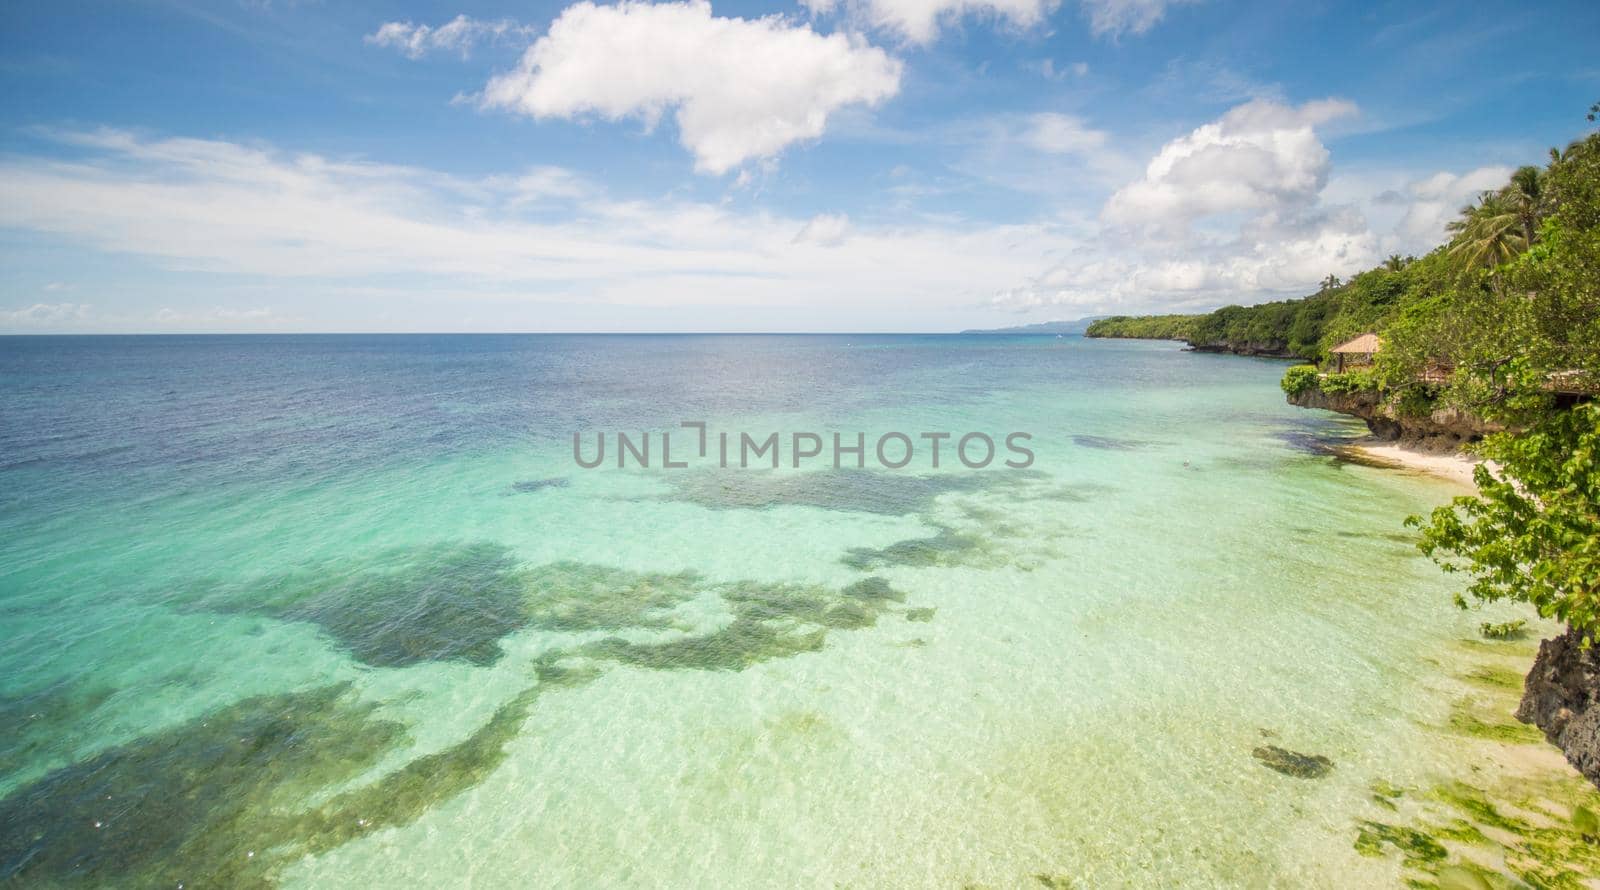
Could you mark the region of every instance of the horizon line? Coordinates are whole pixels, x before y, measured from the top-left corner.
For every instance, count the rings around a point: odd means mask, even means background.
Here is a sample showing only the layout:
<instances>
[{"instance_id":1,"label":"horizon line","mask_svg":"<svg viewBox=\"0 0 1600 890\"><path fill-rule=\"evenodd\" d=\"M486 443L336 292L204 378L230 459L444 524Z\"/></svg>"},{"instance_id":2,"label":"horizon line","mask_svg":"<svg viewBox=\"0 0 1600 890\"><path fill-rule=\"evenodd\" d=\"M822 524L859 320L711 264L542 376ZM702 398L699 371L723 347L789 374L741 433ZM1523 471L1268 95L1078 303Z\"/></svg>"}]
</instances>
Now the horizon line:
<instances>
[{"instance_id":1,"label":"horizon line","mask_svg":"<svg viewBox=\"0 0 1600 890\"><path fill-rule=\"evenodd\" d=\"M45 337L171 337L194 336L262 337L279 336L956 336L979 335L1016 336L1058 336L1069 333L1080 336L1082 332L1035 332L1001 329L969 329L958 331L694 331L363 331L261 331L239 332L218 331L56 332L0 332L0 338Z\"/></svg>"}]
</instances>

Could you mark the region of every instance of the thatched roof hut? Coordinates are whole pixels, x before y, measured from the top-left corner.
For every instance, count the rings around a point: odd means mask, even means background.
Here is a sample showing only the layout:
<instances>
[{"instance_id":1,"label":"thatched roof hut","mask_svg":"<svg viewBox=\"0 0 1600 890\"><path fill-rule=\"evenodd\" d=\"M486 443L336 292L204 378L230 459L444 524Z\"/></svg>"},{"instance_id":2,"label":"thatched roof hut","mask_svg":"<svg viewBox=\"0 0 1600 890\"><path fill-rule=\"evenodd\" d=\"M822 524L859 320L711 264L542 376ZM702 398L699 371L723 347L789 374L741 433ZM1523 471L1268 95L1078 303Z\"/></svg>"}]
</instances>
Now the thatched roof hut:
<instances>
[{"instance_id":1,"label":"thatched roof hut","mask_svg":"<svg viewBox=\"0 0 1600 890\"><path fill-rule=\"evenodd\" d=\"M1354 364L1371 364L1373 355L1381 349L1381 341L1375 333L1366 333L1331 348L1331 352L1335 357L1337 365L1336 371L1340 373L1344 372L1347 357L1351 357Z\"/></svg>"}]
</instances>

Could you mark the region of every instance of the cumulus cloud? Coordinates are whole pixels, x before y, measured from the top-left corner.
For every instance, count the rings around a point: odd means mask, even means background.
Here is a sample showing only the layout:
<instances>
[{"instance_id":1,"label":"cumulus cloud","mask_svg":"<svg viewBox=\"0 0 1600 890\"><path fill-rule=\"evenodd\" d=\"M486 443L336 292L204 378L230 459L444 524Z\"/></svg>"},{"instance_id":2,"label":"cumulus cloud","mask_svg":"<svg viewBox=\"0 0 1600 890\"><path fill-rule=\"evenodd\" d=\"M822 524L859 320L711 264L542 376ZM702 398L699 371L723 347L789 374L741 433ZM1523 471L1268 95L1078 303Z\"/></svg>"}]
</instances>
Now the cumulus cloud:
<instances>
[{"instance_id":1,"label":"cumulus cloud","mask_svg":"<svg viewBox=\"0 0 1600 890\"><path fill-rule=\"evenodd\" d=\"M1108 134L1090 127L1081 119L1070 115L1055 113L1040 113L1031 117L1024 141L1037 151L1053 154L1080 154L1102 149L1108 141Z\"/></svg>"},{"instance_id":2,"label":"cumulus cloud","mask_svg":"<svg viewBox=\"0 0 1600 890\"><path fill-rule=\"evenodd\" d=\"M850 19L860 24L892 33L908 43L929 44L937 37L942 27L968 17L992 19L1016 28L1027 28L1037 25L1059 6L1061 0L801 0L802 4L819 16L843 9Z\"/></svg>"},{"instance_id":3,"label":"cumulus cloud","mask_svg":"<svg viewBox=\"0 0 1600 890\"><path fill-rule=\"evenodd\" d=\"M1374 263L1381 243L1356 207L1325 199L1331 161L1316 128L1357 112L1352 103L1331 99L1294 106L1267 100L1249 101L1162 147L1146 166L1143 175L1113 192L1100 212L1101 236L1092 246L1075 249L1043 273L997 295L996 304L1025 308L1063 304L1101 310L1122 307L1202 307L1303 293L1329 272L1343 275Z\"/></svg>"},{"instance_id":4,"label":"cumulus cloud","mask_svg":"<svg viewBox=\"0 0 1600 890\"><path fill-rule=\"evenodd\" d=\"M1180 232L1199 217L1236 212L1284 211L1314 205L1326 183L1330 167L1329 154L1315 131L1318 126L1357 113L1353 103L1336 99L1313 101L1297 107L1259 98L1234 108L1219 119L1165 145L1149 163L1143 177L1115 192L1104 209L1104 218L1112 224L1153 231Z\"/></svg>"},{"instance_id":5,"label":"cumulus cloud","mask_svg":"<svg viewBox=\"0 0 1600 890\"><path fill-rule=\"evenodd\" d=\"M1147 31L1163 18L1168 8L1191 0L1082 0L1083 12L1089 19L1092 33L1096 36L1116 37L1124 33L1141 34Z\"/></svg>"},{"instance_id":6,"label":"cumulus cloud","mask_svg":"<svg viewBox=\"0 0 1600 890\"><path fill-rule=\"evenodd\" d=\"M472 19L465 15L459 15L445 24L435 27L408 21L383 23L374 34L367 35L364 39L369 44L396 49L409 58L418 59L432 51L457 51L464 57L468 56L472 48L481 43L510 39L524 39L532 34L533 29L506 19L491 21Z\"/></svg>"},{"instance_id":7,"label":"cumulus cloud","mask_svg":"<svg viewBox=\"0 0 1600 890\"><path fill-rule=\"evenodd\" d=\"M633 116L651 127L669 110L674 112L681 143L694 155L697 170L719 175L751 159L774 157L794 142L821 137L831 114L847 105L875 105L898 93L903 64L883 51L845 34L824 35L776 16L753 20L716 17L705 0L655 4L628 2L615 6L598 6L586 0L567 8L523 57L517 69L492 78L480 98L484 107L512 110L540 119L594 116L613 121Z\"/></svg>"}]
</instances>

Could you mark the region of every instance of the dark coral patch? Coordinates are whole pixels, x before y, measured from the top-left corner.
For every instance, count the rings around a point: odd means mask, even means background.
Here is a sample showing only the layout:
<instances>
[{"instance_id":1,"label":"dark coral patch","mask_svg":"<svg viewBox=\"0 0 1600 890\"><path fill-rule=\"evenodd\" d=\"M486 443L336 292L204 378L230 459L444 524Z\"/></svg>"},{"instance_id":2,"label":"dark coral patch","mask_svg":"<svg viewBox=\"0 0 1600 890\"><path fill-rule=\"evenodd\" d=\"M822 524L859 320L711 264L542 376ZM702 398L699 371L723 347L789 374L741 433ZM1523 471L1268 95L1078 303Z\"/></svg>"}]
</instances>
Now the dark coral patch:
<instances>
[{"instance_id":1,"label":"dark coral patch","mask_svg":"<svg viewBox=\"0 0 1600 890\"><path fill-rule=\"evenodd\" d=\"M563 561L528 570L522 577L529 624L543 629L567 632L637 628L660 629L675 626L671 611L696 595L707 585L697 573L638 573L616 568L568 561Z\"/></svg>"},{"instance_id":2,"label":"dark coral patch","mask_svg":"<svg viewBox=\"0 0 1600 890\"><path fill-rule=\"evenodd\" d=\"M265 859L252 854L266 851L279 839L270 815L315 789L351 778L406 736L400 724L371 718L371 705L353 705L343 698L343 685L302 693L251 698L184 726L119 747L51 773L0 800L0 877L38 885L106 886L134 879L134 883L197 886L244 886L265 883Z\"/></svg>"},{"instance_id":3,"label":"dark coral patch","mask_svg":"<svg viewBox=\"0 0 1600 890\"><path fill-rule=\"evenodd\" d=\"M652 669L740 670L761 662L821 650L828 630L853 630L872 626L892 603L902 602L906 596L879 577L869 577L839 590L815 585L775 584L741 582L711 586L735 616L729 623L711 632L643 642L615 637L589 643L580 650L582 654Z\"/></svg>"},{"instance_id":4,"label":"dark coral patch","mask_svg":"<svg viewBox=\"0 0 1600 890\"><path fill-rule=\"evenodd\" d=\"M438 804L482 782L506 758L505 745L517 735L545 682L514 697L465 740L405 765L316 806L306 805L318 792L355 780L408 738L402 725L373 716L374 705L354 702L343 684L300 693L256 697L54 772L9 794L0 804L0 879L34 886L87 887L122 886L271 887L283 865L382 828L409 824ZM569 673L557 686L582 681Z\"/></svg>"},{"instance_id":5,"label":"dark coral patch","mask_svg":"<svg viewBox=\"0 0 1600 890\"><path fill-rule=\"evenodd\" d=\"M983 540L977 536L943 528L935 536L902 540L880 548L851 548L841 560L846 566L862 571L868 571L889 566L927 567L964 565L980 562L987 553Z\"/></svg>"},{"instance_id":6,"label":"dark coral patch","mask_svg":"<svg viewBox=\"0 0 1600 890\"><path fill-rule=\"evenodd\" d=\"M553 488L565 488L569 486L570 480L564 477L552 477L540 479L519 481L512 484L511 488L514 493L530 493Z\"/></svg>"},{"instance_id":7,"label":"dark coral patch","mask_svg":"<svg viewBox=\"0 0 1600 890\"><path fill-rule=\"evenodd\" d=\"M729 469L672 474L666 477L675 489L668 499L693 503L709 509L765 509L782 506L805 506L836 511L892 515L907 515L929 511L940 496L950 493L970 493L999 488L1014 487L1034 478L1036 474L1023 471L944 472L920 475L852 469L786 473Z\"/></svg>"},{"instance_id":8,"label":"dark coral patch","mask_svg":"<svg viewBox=\"0 0 1600 890\"><path fill-rule=\"evenodd\" d=\"M364 664L382 667L401 667L433 660L458 660L488 666L502 655L497 641L525 623L522 577L510 550L495 544L447 544L383 552L368 560L322 562L303 569L244 583L213 588L200 599L199 605L221 611L260 613L279 619L314 623Z\"/></svg>"},{"instance_id":9,"label":"dark coral patch","mask_svg":"<svg viewBox=\"0 0 1600 890\"><path fill-rule=\"evenodd\" d=\"M826 630L801 631L776 626L758 619L740 617L715 632L647 643L637 643L613 637L587 644L581 651L594 657L611 659L635 666L660 670L741 670L763 661L821 650Z\"/></svg>"},{"instance_id":10,"label":"dark coral patch","mask_svg":"<svg viewBox=\"0 0 1600 890\"><path fill-rule=\"evenodd\" d=\"M1273 745L1265 745L1252 749L1252 756L1269 768L1281 773L1299 778L1320 778L1325 776L1332 770L1333 764L1329 758L1319 755L1310 755L1292 751Z\"/></svg>"},{"instance_id":11,"label":"dark coral patch","mask_svg":"<svg viewBox=\"0 0 1600 890\"><path fill-rule=\"evenodd\" d=\"M1125 451L1134 450L1149 446L1151 442L1136 439L1091 435L1074 435L1071 440L1080 447L1101 450Z\"/></svg>"},{"instance_id":12,"label":"dark coral patch","mask_svg":"<svg viewBox=\"0 0 1600 890\"><path fill-rule=\"evenodd\" d=\"M113 690L104 686L88 685L62 680L50 685L18 694L0 696L0 756L0 776L9 776L51 754L71 747L70 742L81 732L94 711L111 697Z\"/></svg>"}]
</instances>

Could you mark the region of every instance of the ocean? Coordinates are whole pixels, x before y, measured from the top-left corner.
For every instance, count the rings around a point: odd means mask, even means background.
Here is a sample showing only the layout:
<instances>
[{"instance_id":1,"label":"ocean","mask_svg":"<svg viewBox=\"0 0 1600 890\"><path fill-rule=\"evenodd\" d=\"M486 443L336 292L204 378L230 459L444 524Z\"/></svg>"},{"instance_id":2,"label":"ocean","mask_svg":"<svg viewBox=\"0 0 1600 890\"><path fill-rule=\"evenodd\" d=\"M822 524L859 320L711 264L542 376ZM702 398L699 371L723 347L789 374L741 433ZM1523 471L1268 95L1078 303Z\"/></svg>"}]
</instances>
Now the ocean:
<instances>
[{"instance_id":1,"label":"ocean","mask_svg":"<svg viewBox=\"0 0 1600 890\"><path fill-rule=\"evenodd\" d=\"M0 337L0 877L38 886L1022 887L1390 885L1403 873L1399 855L1364 855L1357 840L1377 787L1425 787L1463 771L1465 738L1442 730L1458 712L1477 624L1522 613L1454 609L1452 580L1417 552L1402 521L1461 492L1439 480L1341 462L1324 447L1362 431L1346 418L1288 407L1277 385L1283 362L1188 352L1171 343L1023 336L381 336ZM711 437L780 434L780 466L724 467L683 422L702 422ZM615 464L615 434L670 436L675 468ZM1268 769L1264 748L1327 759L1312 778ZM979 470L951 457L967 433L990 436L999 454ZM884 467L872 444L897 431L914 447L906 467ZM608 461L588 470L574 460L573 436L609 438ZM866 442L864 465L833 466L832 433ZM793 433L815 432L829 447L793 468ZM1028 466L1005 466L1010 433L1027 434ZM935 470L924 432L951 433Z\"/></svg>"}]
</instances>

